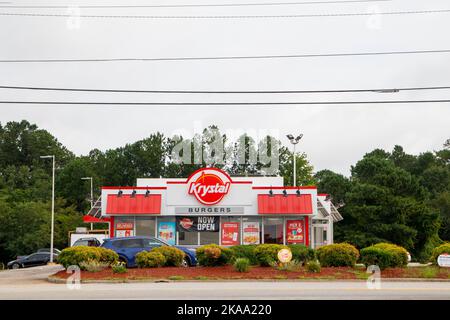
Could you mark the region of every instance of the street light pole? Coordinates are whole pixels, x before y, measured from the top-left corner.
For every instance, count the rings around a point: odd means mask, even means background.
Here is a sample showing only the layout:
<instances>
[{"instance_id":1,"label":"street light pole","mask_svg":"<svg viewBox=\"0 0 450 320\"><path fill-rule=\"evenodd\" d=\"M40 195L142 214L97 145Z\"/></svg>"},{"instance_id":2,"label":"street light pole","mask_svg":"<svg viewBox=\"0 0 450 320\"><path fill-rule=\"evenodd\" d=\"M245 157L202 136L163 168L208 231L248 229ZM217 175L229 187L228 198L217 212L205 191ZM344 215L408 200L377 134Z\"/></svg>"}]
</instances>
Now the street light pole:
<instances>
[{"instance_id":1,"label":"street light pole","mask_svg":"<svg viewBox=\"0 0 450 320\"><path fill-rule=\"evenodd\" d=\"M55 156L53 155L49 155L47 156L42 156L39 158L44 159L52 159L52 196L51 217L51 230L50 251L50 263L53 263L54 259L53 260L54 252L54 248L53 250L54 244L54 223L55 195Z\"/></svg>"},{"instance_id":2,"label":"street light pole","mask_svg":"<svg viewBox=\"0 0 450 320\"><path fill-rule=\"evenodd\" d=\"M300 140L303 136L303 134L301 134L296 137L295 138L292 134L288 134L287 137L293 145L293 186L297 186L296 179L296 146L299 142Z\"/></svg>"},{"instance_id":3,"label":"street light pole","mask_svg":"<svg viewBox=\"0 0 450 320\"><path fill-rule=\"evenodd\" d=\"M93 198L93 178L91 177L84 177L80 179L85 180L90 180L90 199L91 209L92 209L94 205ZM93 230L93 225L92 223L90 224L91 230Z\"/></svg>"}]
</instances>

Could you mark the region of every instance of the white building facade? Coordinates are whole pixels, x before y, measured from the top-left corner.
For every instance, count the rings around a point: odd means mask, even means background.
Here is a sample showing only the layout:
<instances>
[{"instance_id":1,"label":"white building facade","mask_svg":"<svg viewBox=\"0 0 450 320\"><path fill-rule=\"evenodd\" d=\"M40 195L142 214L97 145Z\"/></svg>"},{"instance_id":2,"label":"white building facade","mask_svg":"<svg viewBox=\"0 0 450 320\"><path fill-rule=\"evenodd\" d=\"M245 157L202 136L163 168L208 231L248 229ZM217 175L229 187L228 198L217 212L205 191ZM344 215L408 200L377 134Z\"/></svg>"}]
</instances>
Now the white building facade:
<instances>
[{"instance_id":1,"label":"white building facade","mask_svg":"<svg viewBox=\"0 0 450 320\"><path fill-rule=\"evenodd\" d=\"M226 246L268 243L287 244L302 244L315 248L333 242L333 223L342 219L327 195L318 194L315 186L291 187L284 187L283 177L231 177L225 172L216 168L202 168L186 179L158 178L146 178L138 179L135 187L102 187L101 201L89 214L110 222L110 237L141 236L153 236L164 240L170 244L196 247L201 245L213 243Z\"/></svg>"}]
</instances>

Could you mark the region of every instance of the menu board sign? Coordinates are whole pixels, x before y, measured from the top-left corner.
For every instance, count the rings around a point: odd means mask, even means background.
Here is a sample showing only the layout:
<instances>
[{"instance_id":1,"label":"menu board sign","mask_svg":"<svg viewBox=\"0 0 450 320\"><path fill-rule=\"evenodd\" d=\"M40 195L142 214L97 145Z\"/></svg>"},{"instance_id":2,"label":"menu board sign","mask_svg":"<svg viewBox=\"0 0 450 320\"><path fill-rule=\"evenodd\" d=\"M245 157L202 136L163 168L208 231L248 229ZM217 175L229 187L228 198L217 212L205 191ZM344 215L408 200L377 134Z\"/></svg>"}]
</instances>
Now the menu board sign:
<instances>
[{"instance_id":1,"label":"menu board sign","mask_svg":"<svg viewBox=\"0 0 450 320\"><path fill-rule=\"evenodd\" d=\"M221 225L221 244L224 245L238 245L239 243L239 223L237 222L223 222Z\"/></svg>"},{"instance_id":2,"label":"menu board sign","mask_svg":"<svg viewBox=\"0 0 450 320\"><path fill-rule=\"evenodd\" d=\"M175 229L176 227L175 222L159 222L158 225L158 238L163 240L167 242L167 243L171 245L175 245L176 242L175 237L176 232Z\"/></svg>"},{"instance_id":3,"label":"menu board sign","mask_svg":"<svg viewBox=\"0 0 450 320\"><path fill-rule=\"evenodd\" d=\"M286 223L286 239L288 244L300 243L304 243L304 220L287 220Z\"/></svg>"},{"instance_id":4,"label":"menu board sign","mask_svg":"<svg viewBox=\"0 0 450 320\"><path fill-rule=\"evenodd\" d=\"M246 245L255 244L259 244L260 242L260 227L259 222L243 222L243 244Z\"/></svg>"}]
</instances>

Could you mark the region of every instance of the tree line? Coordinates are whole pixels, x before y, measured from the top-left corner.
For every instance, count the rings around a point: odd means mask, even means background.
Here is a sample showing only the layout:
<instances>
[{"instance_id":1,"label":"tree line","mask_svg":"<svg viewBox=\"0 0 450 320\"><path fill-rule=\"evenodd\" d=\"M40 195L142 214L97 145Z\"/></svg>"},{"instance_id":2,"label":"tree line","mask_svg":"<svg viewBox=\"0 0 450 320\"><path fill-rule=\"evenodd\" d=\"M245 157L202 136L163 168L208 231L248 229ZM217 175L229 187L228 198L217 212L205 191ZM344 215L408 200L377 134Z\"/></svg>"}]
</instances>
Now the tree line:
<instances>
[{"instance_id":1,"label":"tree line","mask_svg":"<svg viewBox=\"0 0 450 320\"><path fill-rule=\"evenodd\" d=\"M82 217L89 209L90 184L80 178L93 177L95 198L99 196L101 186L133 186L139 177L186 177L198 168L209 166L222 168L232 175L248 176L273 174L283 176L286 185L292 185L292 152L279 141L269 136L257 141L246 133L234 141L213 124L192 137L175 136L170 138L159 132L153 133L146 138L121 147L103 151L96 149L92 150L86 155L77 156L65 147L51 133L25 121L0 124L0 260L5 261L19 254L27 254L38 248L49 246L51 183L51 161L40 159L41 155L56 155L56 206L55 247L60 248L67 246L68 232L82 225ZM335 225L335 241L347 241L361 247L380 241L387 241L405 246L416 258L425 259L434 245L450 238L450 151L446 147L439 151L423 153L417 156L406 154L399 145L391 152L377 149L367 154L351 168L351 176L347 177L325 169L314 174L312 166L304 153L296 153L297 181L299 185L318 185L319 192L330 193L334 203L345 204L340 210L345 219ZM275 171L267 172L263 156L257 151L265 149L276 152L278 164ZM202 151L210 155L210 159L195 159L194 141ZM214 138L219 139L225 149L225 153L219 153L211 147ZM178 153L173 151L184 142L191 150L184 148ZM174 157L175 153L190 160L183 163Z\"/></svg>"}]
</instances>

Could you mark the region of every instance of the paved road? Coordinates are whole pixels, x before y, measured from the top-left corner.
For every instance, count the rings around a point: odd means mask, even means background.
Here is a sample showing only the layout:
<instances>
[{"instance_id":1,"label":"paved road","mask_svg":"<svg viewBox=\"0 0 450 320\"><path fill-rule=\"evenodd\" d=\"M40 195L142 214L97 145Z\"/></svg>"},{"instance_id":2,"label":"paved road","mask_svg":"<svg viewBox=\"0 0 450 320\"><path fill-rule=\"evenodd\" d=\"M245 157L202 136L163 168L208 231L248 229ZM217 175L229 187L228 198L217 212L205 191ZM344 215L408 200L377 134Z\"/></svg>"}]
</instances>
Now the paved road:
<instances>
[{"instance_id":1,"label":"paved road","mask_svg":"<svg viewBox=\"0 0 450 320\"><path fill-rule=\"evenodd\" d=\"M191 282L149 283L108 284L81 284L81 289L69 290L65 284L57 284L49 283L45 280L48 275L60 269L57 265L56 267L42 267L0 272L0 299L225 299L353 299L445 299L450 300L450 282L382 282L380 290L371 290L367 289L365 282L336 281L330 282L321 281L307 282L288 282L282 281L264 282Z\"/></svg>"}]
</instances>

